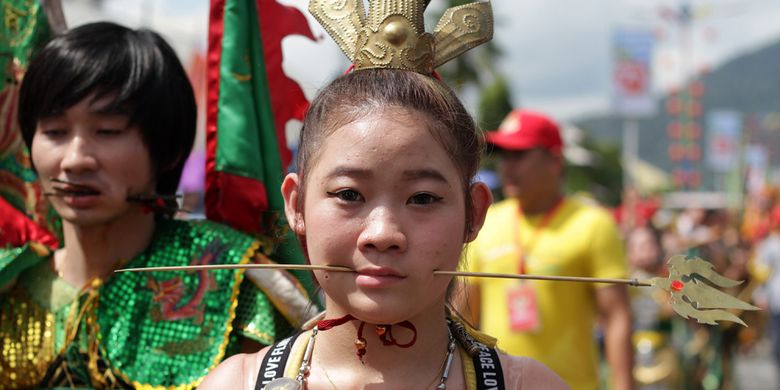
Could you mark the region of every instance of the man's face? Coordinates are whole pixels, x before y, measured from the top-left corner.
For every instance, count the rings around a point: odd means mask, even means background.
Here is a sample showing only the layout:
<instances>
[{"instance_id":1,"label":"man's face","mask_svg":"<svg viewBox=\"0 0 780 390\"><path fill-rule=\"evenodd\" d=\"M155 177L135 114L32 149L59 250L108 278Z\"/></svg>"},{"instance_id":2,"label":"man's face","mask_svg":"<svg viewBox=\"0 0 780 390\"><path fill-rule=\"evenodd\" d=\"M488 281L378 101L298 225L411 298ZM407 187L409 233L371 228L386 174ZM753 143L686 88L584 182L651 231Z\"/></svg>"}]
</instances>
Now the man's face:
<instances>
[{"instance_id":1,"label":"man's face","mask_svg":"<svg viewBox=\"0 0 780 390\"><path fill-rule=\"evenodd\" d=\"M510 151L506 150L500 152L499 173L502 183L505 197L515 197L523 201L532 202L539 198L554 195L549 192L556 189L560 174L560 159L542 148Z\"/></svg>"},{"instance_id":2,"label":"man's face","mask_svg":"<svg viewBox=\"0 0 780 390\"><path fill-rule=\"evenodd\" d=\"M41 178L45 191L59 195L51 198L52 204L63 219L74 224L88 226L110 222L129 212L139 212L139 208L126 202L127 195L141 193L153 193L155 183L150 155L137 126L128 126L128 119L126 115L107 112L106 108L111 100L110 96L98 99L89 96L63 112L39 120L33 139L31 151L33 162Z\"/></svg>"}]
</instances>

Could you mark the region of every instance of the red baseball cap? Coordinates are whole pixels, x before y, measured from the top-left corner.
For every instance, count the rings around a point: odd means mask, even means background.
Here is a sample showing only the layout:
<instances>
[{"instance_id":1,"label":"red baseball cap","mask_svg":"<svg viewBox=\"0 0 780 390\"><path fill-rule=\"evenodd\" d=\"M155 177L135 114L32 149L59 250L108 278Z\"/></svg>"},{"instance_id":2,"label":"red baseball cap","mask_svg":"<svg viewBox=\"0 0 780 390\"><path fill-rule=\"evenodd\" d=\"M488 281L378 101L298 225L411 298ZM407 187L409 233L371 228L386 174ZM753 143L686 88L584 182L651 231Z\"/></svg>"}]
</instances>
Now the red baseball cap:
<instances>
[{"instance_id":1,"label":"red baseball cap","mask_svg":"<svg viewBox=\"0 0 780 390\"><path fill-rule=\"evenodd\" d=\"M523 150L535 148L543 148L556 153L560 153L563 146L563 142L560 133L559 126L550 118L542 114L535 112L526 110L516 109L509 113L502 123L497 131L487 132L486 137L487 142L501 149L508 150Z\"/></svg>"}]
</instances>

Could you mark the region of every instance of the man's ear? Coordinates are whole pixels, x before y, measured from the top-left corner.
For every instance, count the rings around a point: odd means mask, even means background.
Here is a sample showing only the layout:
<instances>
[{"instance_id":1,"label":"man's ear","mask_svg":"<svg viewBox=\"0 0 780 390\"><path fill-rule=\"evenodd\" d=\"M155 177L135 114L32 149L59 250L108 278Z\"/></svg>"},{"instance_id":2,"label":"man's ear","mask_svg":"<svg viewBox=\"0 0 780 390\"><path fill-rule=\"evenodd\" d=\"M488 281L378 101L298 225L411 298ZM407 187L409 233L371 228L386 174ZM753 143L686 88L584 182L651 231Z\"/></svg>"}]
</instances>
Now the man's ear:
<instances>
[{"instance_id":1,"label":"man's ear","mask_svg":"<svg viewBox=\"0 0 780 390\"><path fill-rule=\"evenodd\" d=\"M295 234L300 236L305 235L305 225L302 212L298 211L302 209L303 205L299 205L299 196L301 189L301 185L299 177L296 173L290 173L285 177L281 186L281 191L284 199L285 209L285 215L291 228Z\"/></svg>"},{"instance_id":2,"label":"man's ear","mask_svg":"<svg viewBox=\"0 0 780 390\"><path fill-rule=\"evenodd\" d=\"M471 198L472 207L470 211L471 222L470 226L467 226L468 231L466 232L465 239L466 243L473 241L477 236L485 221L486 214L489 207L492 202L492 193L485 183L481 182L477 182L472 184L469 191L469 195Z\"/></svg>"}]
</instances>

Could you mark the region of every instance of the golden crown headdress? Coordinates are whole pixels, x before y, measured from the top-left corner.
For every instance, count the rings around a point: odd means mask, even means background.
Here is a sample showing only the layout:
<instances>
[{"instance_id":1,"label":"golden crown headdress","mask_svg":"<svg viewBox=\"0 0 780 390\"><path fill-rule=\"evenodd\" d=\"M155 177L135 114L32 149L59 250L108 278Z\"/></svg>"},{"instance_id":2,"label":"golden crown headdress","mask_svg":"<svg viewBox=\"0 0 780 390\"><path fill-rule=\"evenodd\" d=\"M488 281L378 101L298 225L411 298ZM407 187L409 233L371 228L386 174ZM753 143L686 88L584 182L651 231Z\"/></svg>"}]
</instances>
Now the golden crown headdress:
<instances>
[{"instance_id":1,"label":"golden crown headdress","mask_svg":"<svg viewBox=\"0 0 780 390\"><path fill-rule=\"evenodd\" d=\"M423 14L430 0L369 0L366 14L362 0L310 0L309 10L353 63L355 69L384 68L409 70L431 75L433 69L470 49L490 40L493 34L493 18L489 0L472 3L447 9L435 28L433 34L425 32Z\"/></svg>"}]
</instances>

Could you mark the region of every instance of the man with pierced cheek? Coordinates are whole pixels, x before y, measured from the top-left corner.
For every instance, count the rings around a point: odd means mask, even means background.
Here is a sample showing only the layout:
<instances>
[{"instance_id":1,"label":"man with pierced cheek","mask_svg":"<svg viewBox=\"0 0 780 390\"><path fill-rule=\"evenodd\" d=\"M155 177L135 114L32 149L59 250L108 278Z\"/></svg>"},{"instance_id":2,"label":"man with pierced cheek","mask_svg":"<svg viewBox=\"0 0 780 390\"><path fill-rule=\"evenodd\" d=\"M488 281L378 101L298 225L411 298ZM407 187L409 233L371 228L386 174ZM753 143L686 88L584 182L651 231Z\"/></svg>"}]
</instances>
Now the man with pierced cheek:
<instances>
[{"instance_id":1,"label":"man with pierced cheek","mask_svg":"<svg viewBox=\"0 0 780 390\"><path fill-rule=\"evenodd\" d=\"M19 123L46 194L62 220L62 247L50 253L33 244L0 252L1 305L0 338L4 347L0 356L0 381L4 388L79 386L98 388L156 387L194 388L211 368L228 356L244 350L256 350L297 327L311 313L308 299L293 279L281 271L259 274L237 270L189 272L113 273L117 268L270 262L263 254L271 251L254 238L209 221L179 221L172 218L177 206L175 192L195 136L196 108L192 87L172 48L157 34L148 30L133 30L110 23L93 23L74 28L50 41L32 60L20 90Z\"/></svg>"}]
</instances>

